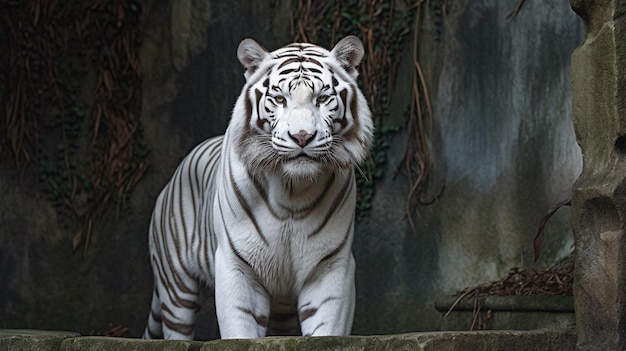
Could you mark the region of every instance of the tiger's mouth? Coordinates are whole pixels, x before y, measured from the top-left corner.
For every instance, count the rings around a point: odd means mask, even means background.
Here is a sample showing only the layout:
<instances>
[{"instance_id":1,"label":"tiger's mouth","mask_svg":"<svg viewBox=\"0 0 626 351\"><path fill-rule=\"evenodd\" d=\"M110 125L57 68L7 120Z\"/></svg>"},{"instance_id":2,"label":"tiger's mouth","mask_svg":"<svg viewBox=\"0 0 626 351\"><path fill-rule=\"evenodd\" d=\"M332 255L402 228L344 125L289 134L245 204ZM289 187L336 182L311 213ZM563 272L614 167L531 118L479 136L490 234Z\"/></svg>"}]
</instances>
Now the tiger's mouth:
<instances>
[{"instance_id":1,"label":"tiger's mouth","mask_svg":"<svg viewBox=\"0 0 626 351\"><path fill-rule=\"evenodd\" d=\"M318 165L322 163L320 157L308 154L304 152L302 152L297 155L285 158L284 161L285 164L289 164L291 166L297 166L314 165Z\"/></svg>"},{"instance_id":2,"label":"tiger's mouth","mask_svg":"<svg viewBox=\"0 0 626 351\"><path fill-rule=\"evenodd\" d=\"M303 152L295 156L283 159L282 166L281 166L283 173L291 178L308 179L309 181L317 177L327 168L321 158L309 155Z\"/></svg>"},{"instance_id":3,"label":"tiger's mouth","mask_svg":"<svg viewBox=\"0 0 626 351\"><path fill-rule=\"evenodd\" d=\"M314 157L303 152L302 152L298 154L298 155L287 158L287 161L305 161L305 160L318 162L318 158Z\"/></svg>"}]
</instances>

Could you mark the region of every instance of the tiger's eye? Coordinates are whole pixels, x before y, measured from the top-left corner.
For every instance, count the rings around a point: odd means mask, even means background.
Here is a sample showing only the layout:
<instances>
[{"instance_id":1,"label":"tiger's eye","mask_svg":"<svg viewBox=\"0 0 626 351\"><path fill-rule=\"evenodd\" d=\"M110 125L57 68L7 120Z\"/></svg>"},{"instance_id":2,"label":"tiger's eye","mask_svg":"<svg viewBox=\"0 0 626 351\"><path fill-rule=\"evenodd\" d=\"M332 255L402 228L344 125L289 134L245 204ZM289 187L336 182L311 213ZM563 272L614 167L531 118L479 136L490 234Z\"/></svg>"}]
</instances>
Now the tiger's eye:
<instances>
[{"instance_id":1,"label":"tiger's eye","mask_svg":"<svg viewBox=\"0 0 626 351\"><path fill-rule=\"evenodd\" d=\"M280 104L284 104L286 100L284 96L278 95L276 96L274 96L274 100L278 103Z\"/></svg>"},{"instance_id":2,"label":"tiger's eye","mask_svg":"<svg viewBox=\"0 0 626 351\"><path fill-rule=\"evenodd\" d=\"M329 95L319 95L317 99L317 103L320 104L325 102L329 99Z\"/></svg>"}]
</instances>

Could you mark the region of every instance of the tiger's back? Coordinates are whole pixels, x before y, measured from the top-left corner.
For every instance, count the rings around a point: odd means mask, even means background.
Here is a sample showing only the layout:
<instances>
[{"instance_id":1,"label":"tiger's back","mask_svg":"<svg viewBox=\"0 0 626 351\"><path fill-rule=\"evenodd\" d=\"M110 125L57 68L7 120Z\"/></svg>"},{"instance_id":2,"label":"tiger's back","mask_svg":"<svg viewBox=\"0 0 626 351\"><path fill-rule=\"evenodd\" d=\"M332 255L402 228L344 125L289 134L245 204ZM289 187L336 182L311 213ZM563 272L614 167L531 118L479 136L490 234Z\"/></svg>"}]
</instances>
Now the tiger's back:
<instances>
[{"instance_id":1,"label":"tiger's back","mask_svg":"<svg viewBox=\"0 0 626 351\"><path fill-rule=\"evenodd\" d=\"M353 237L356 194L354 167L365 158L372 136L371 115L364 98L356 86L356 67L363 55L362 43L354 37L346 37L330 51L308 44L292 44L270 53L251 40L243 40L237 53L246 70L246 83L235 106L230 124L224 136L210 139L197 147L184 159L157 200L150 230L150 246L155 285L149 322L144 337L193 338L200 281L214 288L218 321L222 337L259 337L271 334L289 334L295 329L306 335L346 335L350 332L354 309L354 261L350 249Z\"/></svg>"}]
</instances>

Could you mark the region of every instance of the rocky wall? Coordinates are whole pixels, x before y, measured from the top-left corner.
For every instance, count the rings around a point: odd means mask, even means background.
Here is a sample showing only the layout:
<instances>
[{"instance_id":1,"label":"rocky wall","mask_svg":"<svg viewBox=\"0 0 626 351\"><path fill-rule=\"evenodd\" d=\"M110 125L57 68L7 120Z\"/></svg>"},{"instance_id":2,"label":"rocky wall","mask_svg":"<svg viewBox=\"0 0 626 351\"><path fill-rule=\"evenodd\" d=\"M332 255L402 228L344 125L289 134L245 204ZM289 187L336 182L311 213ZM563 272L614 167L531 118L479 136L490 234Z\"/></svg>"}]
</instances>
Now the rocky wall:
<instances>
[{"instance_id":1,"label":"rocky wall","mask_svg":"<svg viewBox=\"0 0 626 351\"><path fill-rule=\"evenodd\" d=\"M577 138L584 155L583 171L574 186L572 203L573 209L573 222L578 252L576 265L574 290L578 337L577 350L626 350L626 253L626 236L624 232L626 221L626 104L626 26L623 21L626 10L626 1L597 1L571 0L571 6L584 21L586 34L584 42L577 48L572 57L572 73L574 120Z\"/></svg>"},{"instance_id":2,"label":"rocky wall","mask_svg":"<svg viewBox=\"0 0 626 351\"><path fill-rule=\"evenodd\" d=\"M358 225L354 248L358 265L357 282L360 299L356 309L365 324L355 323L355 329L366 333L402 331L412 328L427 330L440 328L440 316L433 307L437 296L448 296L467 287L503 278L512 267L543 269L574 250L569 208L562 208L548 223L540 262L533 264L533 241L540 220L553 205L571 196L572 185L581 170L582 160L572 125L570 55L583 38L582 23L566 2L548 1L526 1L517 15L507 18L517 1L472 0L448 2L446 16L431 9L425 13L420 29L420 48L419 61L426 77L434 112L432 129L429 138L434 170L424 200L434 202L413 215L415 231L407 223L405 203L407 182L402 173L402 160L406 135L399 133L390 144L388 168L373 203L372 215ZM403 104L412 88L411 73L411 49L407 47L392 101L395 106L390 123L404 123ZM465 328L473 323L469 318Z\"/></svg>"}]
</instances>

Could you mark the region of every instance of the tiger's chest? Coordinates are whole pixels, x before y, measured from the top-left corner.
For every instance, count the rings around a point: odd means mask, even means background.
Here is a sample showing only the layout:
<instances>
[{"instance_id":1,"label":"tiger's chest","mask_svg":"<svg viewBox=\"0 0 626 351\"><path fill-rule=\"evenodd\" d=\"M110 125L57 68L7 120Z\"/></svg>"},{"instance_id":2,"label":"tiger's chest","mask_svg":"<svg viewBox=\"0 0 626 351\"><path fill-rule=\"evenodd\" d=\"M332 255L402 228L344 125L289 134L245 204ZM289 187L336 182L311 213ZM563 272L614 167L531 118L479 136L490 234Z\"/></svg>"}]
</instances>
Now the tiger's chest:
<instances>
[{"instance_id":1,"label":"tiger's chest","mask_svg":"<svg viewBox=\"0 0 626 351\"><path fill-rule=\"evenodd\" d=\"M316 270L321 269L325 258L352 237L353 212L355 197L353 176L341 177L333 174L322 177L314 182L308 182L301 184L285 184L282 180L262 179L235 179L227 206L219 205L225 201L219 198L219 194L226 194L226 190L217 192L216 206L223 223L223 228L218 235L219 245L227 245L235 254L236 258L253 271L256 277L272 296L294 296Z\"/></svg>"},{"instance_id":2,"label":"tiger's chest","mask_svg":"<svg viewBox=\"0 0 626 351\"><path fill-rule=\"evenodd\" d=\"M252 246L247 254L242 255L253 268L258 278L272 296L294 296L306 279L317 266L319 259L326 245L320 241L308 239L303 232L297 229L300 221L292 221L288 220L274 226L270 226L273 230L266 231L268 244L261 246Z\"/></svg>"}]
</instances>

